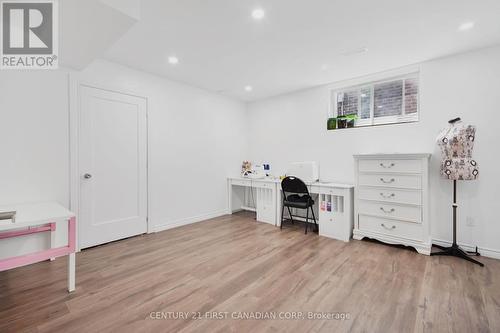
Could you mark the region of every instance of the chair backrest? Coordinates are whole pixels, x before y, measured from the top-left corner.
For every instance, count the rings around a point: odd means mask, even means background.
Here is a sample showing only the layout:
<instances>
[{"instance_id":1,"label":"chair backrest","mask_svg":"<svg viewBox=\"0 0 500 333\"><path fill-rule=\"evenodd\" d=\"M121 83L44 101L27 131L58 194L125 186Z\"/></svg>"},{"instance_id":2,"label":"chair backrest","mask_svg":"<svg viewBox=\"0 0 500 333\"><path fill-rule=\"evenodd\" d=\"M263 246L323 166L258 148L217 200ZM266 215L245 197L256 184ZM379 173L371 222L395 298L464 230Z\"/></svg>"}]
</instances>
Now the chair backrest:
<instances>
[{"instance_id":1,"label":"chair backrest","mask_svg":"<svg viewBox=\"0 0 500 333\"><path fill-rule=\"evenodd\" d=\"M284 178L281 183L282 190L285 198L290 194L305 194L309 195L309 192L306 184L300 179L296 177L292 176L287 176L289 177Z\"/></svg>"}]
</instances>

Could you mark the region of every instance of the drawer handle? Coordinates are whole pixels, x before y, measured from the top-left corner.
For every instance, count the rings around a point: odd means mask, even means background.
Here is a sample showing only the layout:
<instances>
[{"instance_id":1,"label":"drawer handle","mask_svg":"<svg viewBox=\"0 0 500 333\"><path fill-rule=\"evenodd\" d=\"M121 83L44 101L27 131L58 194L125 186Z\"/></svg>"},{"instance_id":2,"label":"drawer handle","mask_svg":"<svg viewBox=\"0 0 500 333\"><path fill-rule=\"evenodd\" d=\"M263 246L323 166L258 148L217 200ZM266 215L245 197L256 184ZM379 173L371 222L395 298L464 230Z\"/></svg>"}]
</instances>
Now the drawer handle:
<instances>
[{"instance_id":1,"label":"drawer handle","mask_svg":"<svg viewBox=\"0 0 500 333\"><path fill-rule=\"evenodd\" d=\"M381 226L386 229L388 230L392 230L396 228L396 227L394 224L392 227L388 227L383 223L382 222Z\"/></svg>"},{"instance_id":2,"label":"drawer handle","mask_svg":"<svg viewBox=\"0 0 500 333\"><path fill-rule=\"evenodd\" d=\"M383 178L380 178L380 181L387 184L392 183L396 180L393 178L388 181Z\"/></svg>"},{"instance_id":3,"label":"drawer handle","mask_svg":"<svg viewBox=\"0 0 500 333\"><path fill-rule=\"evenodd\" d=\"M383 193L380 193L380 197L381 195L382 197L387 199L392 198L396 197L395 196L395 193L391 193L390 195L387 195Z\"/></svg>"},{"instance_id":4,"label":"drawer handle","mask_svg":"<svg viewBox=\"0 0 500 333\"><path fill-rule=\"evenodd\" d=\"M380 163L380 166L384 168L391 168L395 166L395 163L392 163L388 165L383 164L385 163Z\"/></svg>"},{"instance_id":5,"label":"drawer handle","mask_svg":"<svg viewBox=\"0 0 500 333\"><path fill-rule=\"evenodd\" d=\"M385 207L380 207L380 211L381 210L385 213L389 214L395 212L395 210L396 209L392 208L388 211L383 208Z\"/></svg>"}]
</instances>

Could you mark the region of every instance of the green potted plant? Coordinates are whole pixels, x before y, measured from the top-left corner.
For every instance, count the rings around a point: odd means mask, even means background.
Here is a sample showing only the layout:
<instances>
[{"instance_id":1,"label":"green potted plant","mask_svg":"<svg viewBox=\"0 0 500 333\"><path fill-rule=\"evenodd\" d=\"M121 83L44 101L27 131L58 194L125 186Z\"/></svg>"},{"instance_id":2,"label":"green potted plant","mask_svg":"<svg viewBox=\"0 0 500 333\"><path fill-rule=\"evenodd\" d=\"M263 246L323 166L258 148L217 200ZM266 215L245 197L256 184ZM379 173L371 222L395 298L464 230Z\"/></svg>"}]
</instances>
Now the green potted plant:
<instances>
[{"instance_id":1,"label":"green potted plant","mask_svg":"<svg viewBox=\"0 0 500 333\"><path fill-rule=\"evenodd\" d=\"M327 123L327 130L333 130L337 128L337 118L335 118L331 117L333 118L328 118Z\"/></svg>"},{"instance_id":2,"label":"green potted plant","mask_svg":"<svg viewBox=\"0 0 500 333\"><path fill-rule=\"evenodd\" d=\"M351 115L347 115L339 116L337 119L337 127L340 128L350 128L354 127L355 123L355 122L358 118L358 116L354 114L349 114Z\"/></svg>"},{"instance_id":3,"label":"green potted plant","mask_svg":"<svg viewBox=\"0 0 500 333\"><path fill-rule=\"evenodd\" d=\"M337 119L337 128L342 129L342 128L346 128L347 126L347 120L345 116L339 116Z\"/></svg>"},{"instance_id":4,"label":"green potted plant","mask_svg":"<svg viewBox=\"0 0 500 333\"><path fill-rule=\"evenodd\" d=\"M347 128L353 128L358 117L356 114L352 114L350 115L346 115L347 123Z\"/></svg>"}]
</instances>

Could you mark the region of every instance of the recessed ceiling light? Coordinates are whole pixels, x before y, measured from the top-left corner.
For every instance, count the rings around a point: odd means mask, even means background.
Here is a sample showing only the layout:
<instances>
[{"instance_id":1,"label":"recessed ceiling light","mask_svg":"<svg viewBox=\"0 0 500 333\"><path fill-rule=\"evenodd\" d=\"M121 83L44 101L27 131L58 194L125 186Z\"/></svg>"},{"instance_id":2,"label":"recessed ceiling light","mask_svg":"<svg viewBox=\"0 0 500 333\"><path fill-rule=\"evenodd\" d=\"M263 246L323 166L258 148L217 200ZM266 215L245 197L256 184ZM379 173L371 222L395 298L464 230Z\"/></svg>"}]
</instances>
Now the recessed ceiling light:
<instances>
[{"instance_id":1,"label":"recessed ceiling light","mask_svg":"<svg viewBox=\"0 0 500 333\"><path fill-rule=\"evenodd\" d=\"M264 10L261 8L257 8L252 11L252 17L256 20L260 20L264 18L265 14Z\"/></svg>"},{"instance_id":2,"label":"recessed ceiling light","mask_svg":"<svg viewBox=\"0 0 500 333\"><path fill-rule=\"evenodd\" d=\"M168 58L168 62L173 65L175 65L179 63L179 59L175 56L169 56Z\"/></svg>"},{"instance_id":3,"label":"recessed ceiling light","mask_svg":"<svg viewBox=\"0 0 500 333\"><path fill-rule=\"evenodd\" d=\"M471 21L467 22L465 22L461 24L458 28L458 31L466 31L471 29L474 28L475 24L475 22Z\"/></svg>"},{"instance_id":4,"label":"recessed ceiling light","mask_svg":"<svg viewBox=\"0 0 500 333\"><path fill-rule=\"evenodd\" d=\"M249 85L248 85L244 87L245 91L250 92L253 90L253 87Z\"/></svg>"}]
</instances>

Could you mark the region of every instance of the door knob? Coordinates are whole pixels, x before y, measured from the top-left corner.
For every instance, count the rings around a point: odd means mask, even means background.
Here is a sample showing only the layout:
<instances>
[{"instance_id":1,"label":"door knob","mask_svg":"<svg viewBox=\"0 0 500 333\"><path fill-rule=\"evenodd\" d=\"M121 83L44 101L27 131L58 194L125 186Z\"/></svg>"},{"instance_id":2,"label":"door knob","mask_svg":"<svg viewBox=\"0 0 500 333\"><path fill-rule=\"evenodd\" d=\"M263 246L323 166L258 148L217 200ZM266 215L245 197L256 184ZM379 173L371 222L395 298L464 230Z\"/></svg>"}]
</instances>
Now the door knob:
<instances>
[{"instance_id":1,"label":"door knob","mask_svg":"<svg viewBox=\"0 0 500 333\"><path fill-rule=\"evenodd\" d=\"M83 177L85 178L83 179L88 179L92 178L92 175L88 173L85 173Z\"/></svg>"}]
</instances>

